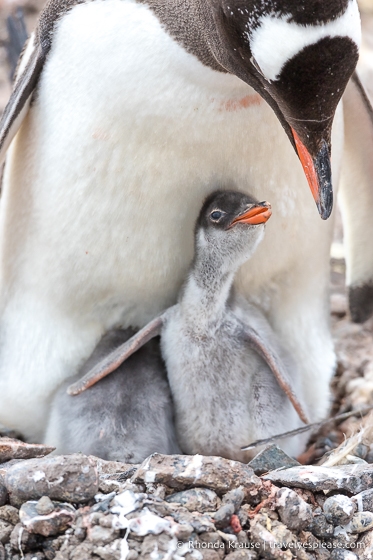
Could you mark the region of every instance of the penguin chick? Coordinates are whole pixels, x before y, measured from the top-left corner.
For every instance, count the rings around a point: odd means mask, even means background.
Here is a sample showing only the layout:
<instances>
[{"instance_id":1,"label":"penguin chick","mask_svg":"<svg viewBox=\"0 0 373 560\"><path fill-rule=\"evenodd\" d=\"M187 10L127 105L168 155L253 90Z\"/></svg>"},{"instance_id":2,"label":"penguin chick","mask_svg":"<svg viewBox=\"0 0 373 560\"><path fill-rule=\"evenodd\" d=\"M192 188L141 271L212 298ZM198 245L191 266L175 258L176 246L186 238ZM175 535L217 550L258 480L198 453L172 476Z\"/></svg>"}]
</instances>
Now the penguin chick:
<instances>
[{"instance_id":1,"label":"penguin chick","mask_svg":"<svg viewBox=\"0 0 373 560\"><path fill-rule=\"evenodd\" d=\"M165 368L160 353L158 341L153 340L125 362L110 376L106 378L76 399L68 395L66 390L71 381L61 385L55 394L51 406L51 411L45 439L52 442L58 453L81 452L98 456L104 459L135 463L142 462L146 457L155 452L173 454L180 452L175 435L172 401ZM74 379L78 379L92 368L113 350L130 338L133 332L130 328L126 330L111 330L104 336Z\"/></svg>"},{"instance_id":2,"label":"penguin chick","mask_svg":"<svg viewBox=\"0 0 373 560\"><path fill-rule=\"evenodd\" d=\"M195 255L188 276L179 296L179 302L151 322L89 373L80 381L69 388L69 394L78 394L109 373L153 336L161 334L161 349L166 363L169 381L175 405L177 437L183 452L193 454L217 455L243 461L251 457L250 453L240 450L249 441L270 436L300 426L300 420L308 422L307 415L291 386L297 385L297 373L289 356L285 355L271 327L261 311L235 295L232 289L235 272L252 256L264 235L264 225L271 215L270 205L239 192L218 191L211 194L204 203L195 227ZM300 443L294 439L281 444L288 453L297 452Z\"/></svg>"}]
</instances>

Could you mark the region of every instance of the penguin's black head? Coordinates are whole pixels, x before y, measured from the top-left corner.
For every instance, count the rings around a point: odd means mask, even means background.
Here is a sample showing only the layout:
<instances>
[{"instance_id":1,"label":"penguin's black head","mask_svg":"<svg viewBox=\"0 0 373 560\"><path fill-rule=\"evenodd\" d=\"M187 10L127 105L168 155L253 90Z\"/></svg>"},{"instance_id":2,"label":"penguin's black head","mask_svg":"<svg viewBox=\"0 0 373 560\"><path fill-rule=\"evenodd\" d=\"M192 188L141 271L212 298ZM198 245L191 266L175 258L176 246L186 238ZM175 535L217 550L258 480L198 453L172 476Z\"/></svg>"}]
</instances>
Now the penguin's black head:
<instances>
[{"instance_id":1,"label":"penguin's black head","mask_svg":"<svg viewBox=\"0 0 373 560\"><path fill-rule=\"evenodd\" d=\"M238 225L244 225L247 227L263 224L269 219L272 213L270 204L267 202L259 202L253 197L237 191L215 191L206 198L203 205L196 223L196 232L202 228L206 230L211 229L226 231Z\"/></svg>"},{"instance_id":2,"label":"penguin's black head","mask_svg":"<svg viewBox=\"0 0 373 560\"><path fill-rule=\"evenodd\" d=\"M332 209L333 200L330 159L331 145L331 128L337 106L357 63L360 40L360 19L356 0L209 0L217 34L211 48L219 64L254 88L270 105L279 119L299 157L322 219L328 218Z\"/></svg>"}]
</instances>

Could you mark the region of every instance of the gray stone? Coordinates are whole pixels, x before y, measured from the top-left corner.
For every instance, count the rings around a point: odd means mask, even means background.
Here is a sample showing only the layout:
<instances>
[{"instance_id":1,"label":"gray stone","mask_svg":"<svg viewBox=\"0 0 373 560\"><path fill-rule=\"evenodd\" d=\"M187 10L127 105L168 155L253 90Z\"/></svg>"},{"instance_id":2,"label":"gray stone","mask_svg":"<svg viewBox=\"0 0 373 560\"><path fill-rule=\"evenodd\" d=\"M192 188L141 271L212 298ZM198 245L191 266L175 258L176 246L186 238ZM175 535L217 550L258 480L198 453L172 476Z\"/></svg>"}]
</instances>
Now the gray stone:
<instances>
[{"instance_id":1,"label":"gray stone","mask_svg":"<svg viewBox=\"0 0 373 560\"><path fill-rule=\"evenodd\" d=\"M189 523L181 523L176 525L176 527L173 527L173 533L176 538L180 541L184 541L188 539L192 534L194 530L191 524Z\"/></svg>"},{"instance_id":2,"label":"gray stone","mask_svg":"<svg viewBox=\"0 0 373 560\"><path fill-rule=\"evenodd\" d=\"M159 535L147 535L144 539L141 548L141 556L140 556L142 560L152 560L156 557L157 558L165 558L167 553L170 554L170 550L172 537L163 533ZM154 555L158 552L157 556Z\"/></svg>"},{"instance_id":3,"label":"gray stone","mask_svg":"<svg viewBox=\"0 0 373 560\"><path fill-rule=\"evenodd\" d=\"M28 459L32 458L43 457L54 451L55 448L39 444L34 444L26 443L22 441L7 437L0 437L0 463L4 463L13 459Z\"/></svg>"},{"instance_id":4,"label":"gray stone","mask_svg":"<svg viewBox=\"0 0 373 560\"><path fill-rule=\"evenodd\" d=\"M184 511L179 508L174 511L170 514L175 521L180 524L187 524L191 525L195 533L200 534L206 532L212 532L216 530L216 526L212 521L211 517L205 514L201 514L197 512L192 513L185 510Z\"/></svg>"},{"instance_id":5,"label":"gray stone","mask_svg":"<svg viewBox=\"0 0 373 560\"><path fill-rule=\"evenodd\" d=\"M356 495L351 498L352 501L356 504L358 511L366 511L373 512L373 488L371 488L371 489L363 491Z\"/></svg>"},{"instance_id":6,"label":"gray stone","mask_svg":"<svg viewBox=\"0 0 373 560\"><path fill-rule=\"evenodd\" d=\"M220 504L220 500L215 492L211 490L202 488L192 488L194 489L187 490L173 494L166 499L167 502L180 504L190 511L197 511L201 513L209 511L215 511Z\"/></svg>"},{"instance_id":7,"label":"gray stone","mask_svg":"<svg viewBox=\"0 0 373 560\"><path fill-rule=\"evenodd\" d=\"M40 537L27 531L24 526L19 522L14 528L10 536L10 544L13 550L19 551L20 549L24 552L35 549L39 545L40 541Z\"/></svg>"},{"instance_id":8,"label":"gray stone","mask_svg":"<svg viewBox=\"0 0 373 560\"><path fill-rule=\"evenodd\" d=\"M6 504L8 497L8 493L6 488L0 481L0 506L2 506Z\"/></svg>"},{"instance_id":9,"label":"gray stone","mask_svg":"<svg viewBox=\"0 0 373 560\"><path fill-rule=\"evenodd\" d=\"M371 445L370 448L366 457L365 458L366 462L371 464L372 462L373 464L373 448Z\"/></svg>"},{"instance_id":10,"label":"gray stone","mask_svg":"<svg viewBox=\"0 0 373 560\"><path fill-rule=\"evenodd\" d=\"M14 507L9 505L5 505L5 506L0 507L0 520L3 520L14 525L15 525L20 522L19 521L19 514L18 509Z\"/></svg>"},{"instance_id":11,"label":"gray stone","mask_svg":"<svg viewBox=\"0 0 373 560\"><path fill-rule=\"evenodd\" d=\"M337 548L332 550L330 556L330 560L358 560L358 556L353 552L350 550Z\"/></svg>"},{"instance_id":12,"label":"gray stone","mask_svg":"<svg viewBox=\"0 0 373 560\"><path fill-rule=\"evenodd\" d=\"M369 447L363 443L359 443L356 447L353 452L354 455L362 459L366 460L366 458L369 452Z\"/></svg>"},{"instance_id":13,"label":"gray stone","mask_svg":"<svg viewBox=\"0 0 373 560\"><path fill-rule=\"evenodd\" d=\"M223 496L222 501L222 505L230 503L234 506L234 510L236 513L239 509L245 497L245 493L243 488L239 487L228 492Z\"/></svg>"},{"instance_id":14,"label":"gray stone","mask_svg":"<svg viewBox=\"0 0 373 560\"><path fill-rule=\"evenodd\" d=\"M202 533L198 536L198 542L205 543L218 554L219 558L225 558L225 546L223 541L221 537L218 532L208 532Z\"/></svg>"},{"instance_id":15,"label":"gray stone","mask_svg":"<svg viewBox=\"0 0 373 560\"><path fill-rule=\"evenodd\" d=\"M324 547L322 542L318 539L310 532L302 531L299 536L299 541L306 549L315 554L317 560L328 560L330 556L330 552Z\"/></svg>"},{"instance_id":16,"label":"gray stone","mask_svg":"<svg viewBox=\"0 0 373 560\"><path fill-rule=\"evenodd\" d=\"M331 295L330 302L330 308L331 314L341 318L345 316L347 312L348 305L346 295L342 294L335 293Z\"/></svg>"},{"instance_id":17,"label":"gray stone","mask_svg":"<svg viewBox=\"0 0 373 560\"><path fill-rule=\"evenodd\" d=\"M329 538L333 536L334 532L334 528L333 524L329 523L326 518L324 514L316 515L315 514L312 524L311 530L313 534L317 537L325 538Z\"/></svg>"},{"instance_id":18,"label":"gray stone","mask_svg":"<svg viewBox=\"0 0 373 560\"><path fill-rule=\"evenodd\" d=\"M226 560L256 560L258 556L257 557L257 553L253 550L247 549L243 549L241 550L237 550L233 552L231 552L226 556Z\"/></svg>"},{"instance_id":19,"label":"gray stone","mask_svg":"<svg viewBox=\"0 0 373 560\"><path fill-rule=\"evenodd\" d=\"M94 554L98 556L103 560L120 560L121 556L121 549L122 539L117 539L105 546L99 546L94 549ZM138 556L136 553L136 559ZM128 558L130 556L127 556L127 560Z\"/></svg>"},{"instance_id":20,"label":"gray stone","mask_svg":"<svg viewBox=\"0 0 373 560\"><path fill-rule=\"evenodd\" d=\"M48 496L43 496L38 501L35 507L36 511L39 515L47 515L51 513L52 513L55 508L54 504Z\"/></svg>"},{"instance_id":21,"label":"gray stone","mask_svg":"<svg viewBox=\"0 0 373 560\"><path fill-rule=\"evenodd\" d=\"M291 530L301 531L311 524L313 518L312 513L312 508L295 492L287 488L282 488L276 492L276 503L281 521Z\"/></svg>"},{"instance_id":22,"label":"gray stone","mask_svg":"<svg viewBox=\"0 0 373 560\"><path fill-rule=\"evenodd\" d=\"M237 461L228 460L220 457L207 457L200 455L191 456L183 455L176 455L170 456L158 454L153 454L143 462L132 478L132 482L159 483L180 490L193 486L209 488L221 495L229 490L242 486L245 490L245 495L247 500L257 495L262 486L262 482L254 473L250 467Z\"/></svg>"},{"instance_id":23,"label":"gray stone","mask_svg":"<svg viewBox=\"0 0 373 560\"><path fill-rule=\"evenodd\" d=\"M355 503L351 499L344 495L336 495L326 499L323 506L324 513L326 514L327 520L335 525L346 525L351 519L357 508Z\"/></svg>"},{"instance_id":24,"label":"gray stone","mask_svg":"<svg viewBox=\"0 0 373 560\"><path fill-rule=\"evenodd\" d=\"M233 504L229 503L228 504L224 504L214 515L214 519L215 525L218 529L223 529L229 526L232 516L234 513L235 509Z\"/></svg>"},{"instance_id":25,"label":"gray stone","mask_svg":"<svg viewBox=\"0 0 373 560\"><path fill-rule=\"evenodd\" d=\"M251 521L250 531L251 533L251 541L253 542L254 550L259 552L260 556L265 558L268 560L292 560L292 555L290 549L282 550L277 544L276 537L264 526L255 518ZM260 516L256 516L257 519Z\"/></svg>"},{"instance_id":26,"label":"gray stone","mask_svg":"<svg viewBox=\"0 0 373 560\"><path fill-rule=\"evenodd\" d=\"M348 526L348 531L352 533L361 533L373 528L373 512L358 512L353 516L351 521Z\"/></svg>"},{"instance_id":27,"label":"gray stone","mask_svg":"<svg viewBox=\"0 0 373 560\"><path fill-rule=\"evenodd\" d=\"M356 542L359 536L358 534L353 535L344 531L345 532L339 532L339 534L335 537L329 540L333 548L350 548L352 549L355 545L354 543Z\"/></svg>"},{"instance_id":28,"label":"gray stone","mask_svg":"<svg viewBox=\"0 0 373 560\"><path fill-rule=\"evenodd\" d=\"M360 535L359 534L359 539L355 550L360 560L372 560L373 554L373 530L370 530Z\"/></svg>"},{"instance_id":29,"label":"gray stone","mask_svg":"<svg viewBox=\"0 0 373 560\"><path fill-rule=\"evenodd\" d=\"M10 536L13 530L13 525L5 521L1 520L0 521L0 541L3 545L4 544L8 543L9 541Z\"/></svg>"},{"instance_id":30,"label":"gray stone","mask_svg":"<svg viewBox=\"0 0 373 560\"><path fill-rule=\"evenodd\" d=\"M289 487L297 487L311 490L314 492L336 490L344 490L354 494L358 493L369 488L373 485L373 466L369 464L347 465L331 467L317 466L302 466L290 468L282 471L275 471L263 476L263 479Z\"/></svg>"},{"instance_id":31,"label":"gray stone","mask_svg":"<svg viewBox=\"0 0 373 560\"><path fill-rule=\"evenodd\" d=\"M45 537L56 535L65 531L71 524L75 517L76 511L74 507L69 504L52 504L53 508L51 512L45 515L40 515L37 510L37 506L39 502L34 501L30 501L23 504L20 509L19 514L22 525L26 528L28 532L41 535Z\"/></svg>"},{"instance_id":32,"label":"gray stone","mask_svg":"<svg viewBox=\"0 0 373 560\"><path fill-rule=\"evenodd\" d=\"M73 455L46 457L47 458L25 460L12 466L5 475L5 485L10 495L11 505L19 506L27 500L36 500L44 496L54 499L75 503L76 502L82 503L92 499L98 490L98 476L96 467L91 458L78 454Z\"/></svg>"},{"instance_id":33,"label":"gray stone","mask_svg":"<svg viewBox=\"0 0 373 560\"><path fill-rule=\"evenodd\" d=\"M111 528L102 527L101 525L96 525L88 530L87 536L90 541L98 545L105 545L110 543L114 540L119 537L119 530Z\"/></svg>"},{"instance_id":34,"label":"gray stone","mask_svg":"<svg viewBox=\"0 0 373 560\"><path fill-rule=\"evenodd\" d=\"M270 471L283 467L290 468L288 467L300 466L299 462L289 456L275 444L273 444L268 446L256 455L248 464L254 471L258 475L262 475Z\"/></svg>"},{"instance_id":35,"label":"gray stone","mask_svg":"<svg viewBox=\"0 0 373 560\"><path fill-rule=\"evenodd\" d=\"M27 553L24 555L22 560L45 560L46 557L45 556L42 552L38 551L33 551L35 552L31 552Z\"/></svg>"},{"instance_id":36,"label":"gray stone","mask_svg":"<svg viewBox=\"0 0 373 560\"><path fill-rule=\"evenodd\" d=\"M0 543L0 560L6 560L6 552L4 547L2 543Z\"/></svg>"}]
</instances>

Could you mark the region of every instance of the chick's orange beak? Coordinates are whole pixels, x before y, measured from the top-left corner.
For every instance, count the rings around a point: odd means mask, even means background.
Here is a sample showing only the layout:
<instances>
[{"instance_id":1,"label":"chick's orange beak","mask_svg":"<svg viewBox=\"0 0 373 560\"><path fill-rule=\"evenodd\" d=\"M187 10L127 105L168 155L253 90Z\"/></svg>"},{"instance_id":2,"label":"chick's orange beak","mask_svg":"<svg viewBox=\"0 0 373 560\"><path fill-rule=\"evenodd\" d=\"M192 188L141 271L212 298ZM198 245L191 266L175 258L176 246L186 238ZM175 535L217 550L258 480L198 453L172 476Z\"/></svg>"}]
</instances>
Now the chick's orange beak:
<instances>
[{"instance_id":1,"label":"chick's orange beak","mask_svg":"<svg viewBox=\"0 0 373 560\"><path fill-rule=\"evenodd\" d=\"M245 224L257 225L265 223L270 218L272 214L271 206L268 202L263 202L259 205L252 207L246 212L242 214L233 220L230 227L238 223Z\"/></svg>"}]
</instances>

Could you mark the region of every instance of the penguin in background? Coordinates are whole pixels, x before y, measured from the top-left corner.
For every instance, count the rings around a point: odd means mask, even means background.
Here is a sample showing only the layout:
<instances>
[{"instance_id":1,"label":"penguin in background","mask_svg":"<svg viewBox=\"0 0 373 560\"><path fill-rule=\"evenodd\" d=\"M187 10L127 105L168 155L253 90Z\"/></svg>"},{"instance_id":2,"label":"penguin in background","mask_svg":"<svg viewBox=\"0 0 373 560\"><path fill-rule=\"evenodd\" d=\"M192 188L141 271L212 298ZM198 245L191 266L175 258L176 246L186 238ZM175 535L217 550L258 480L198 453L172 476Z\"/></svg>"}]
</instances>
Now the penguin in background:
<instances>
[{"instance_id":1,"label":"penguin in background","mask_svg":"<svg viewBox=\"0 0 373 560\"><path fill-rule=\"evenodd\" d=\"M373 145L373 117L372 104L373 64L373 52L371 39L372 15L366 6L362 4L363 39L357 72L353 76L349 83L343 98L344 106L345 145L342 175L342 185L340 201L344 227L344 242L346 253L346 274L349 293L350 314L353 321L362 323L373 314L373 246L370 228L371 210L373 202L373 191L372 187L373 167L372 161ZM354 189L348 187L353 184L359 191L359 197L354 197ZM361 196L365 204L360 204Z\"/></svg>"},{"instance_id":2,"label":"penguin in background","mask_svg":"<svg viewBox=\"0 0 373 560\"><path fill-rule=\"evenodd\" d=\"M219 184L239 187L272 201L275 217L269 227L262 251L240 270L236 282L237 291L260 307L302 373L302 388L314 421L324 416L329 405L328 385L335 363L328 313L329 255L333 220L321 223L306 185L305 176L322 219L329 218L333 205L330 158L333 120L333 181L339 183L343 144L343 110L339 102L356 65L360 40L360 21L356 0L311 1L279 0L182 0L111 0L48 2L24 53L12 96L0 124L0 140L3 154L14 138L7 156L0 213L1 306L0 337L0 421L24 432L30 438L41 439L52 394L60 383L77 372L104 333L116 326L138 328L174 302L193 253L193 219L203 199ZM356 186L346 183L356 196Z\"/></svg>"}]
</instances>

